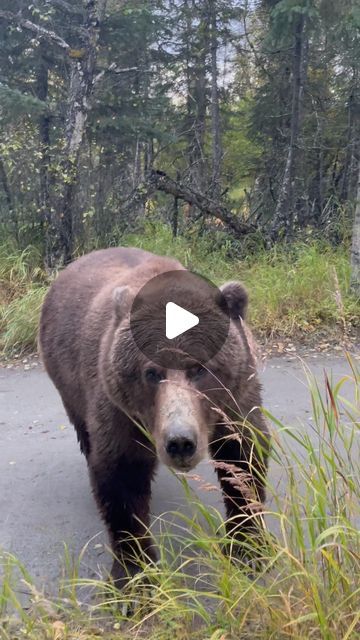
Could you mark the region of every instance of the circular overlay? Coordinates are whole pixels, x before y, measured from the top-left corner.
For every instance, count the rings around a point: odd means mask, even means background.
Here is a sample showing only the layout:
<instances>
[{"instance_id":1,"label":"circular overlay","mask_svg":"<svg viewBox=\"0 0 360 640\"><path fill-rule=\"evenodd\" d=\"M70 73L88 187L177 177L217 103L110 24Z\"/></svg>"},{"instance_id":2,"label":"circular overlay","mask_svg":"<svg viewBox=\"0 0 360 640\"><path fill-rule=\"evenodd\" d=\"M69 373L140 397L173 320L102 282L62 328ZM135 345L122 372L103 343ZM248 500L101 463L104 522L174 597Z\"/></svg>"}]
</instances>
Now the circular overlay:
<instances>
[{"instance_id":1,"label":"circular overlay","mask_svg":"<svg viewBox=\"0 0 360 640\"><path fill-rule=\"evenodd\" d=\"M213 358L223 345L227 337L230 323L230 317L226 301L220 290L208 280L192 272L179 270L166 272L152 278L140 289L132 304L130 320L131 331L136 345L150 361L166 369L184 370L195 365L206 366L207 362ZM192 324L189 314L193 314L196 325L187 328L188 324ZM180 333L169 340L166 334Z\"/></svg>"}]
</instances>

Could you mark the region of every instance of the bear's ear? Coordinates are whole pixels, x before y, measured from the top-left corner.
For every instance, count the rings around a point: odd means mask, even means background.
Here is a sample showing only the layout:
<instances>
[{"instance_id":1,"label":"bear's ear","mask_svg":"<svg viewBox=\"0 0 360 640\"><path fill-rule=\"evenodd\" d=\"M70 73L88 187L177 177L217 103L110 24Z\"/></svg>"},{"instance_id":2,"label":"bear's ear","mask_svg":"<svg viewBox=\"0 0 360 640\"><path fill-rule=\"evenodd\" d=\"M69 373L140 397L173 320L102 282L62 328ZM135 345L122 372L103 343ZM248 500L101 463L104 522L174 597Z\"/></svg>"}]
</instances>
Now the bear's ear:
<instances>
[{"instance_id":1,"label":"bear's ear","mask_svg":"<svg viewBox=\"0 0 360 640\"><path fill-rule=\"evenodd\" d=\"M131 295L129 287L125 286L116 287L113 291L112 296L114 304L116 314L118 318L122 318L124 316L124 312L128 309L131 299Z\"/></svg>"},{"instance_id":2,"label":"bear's ear","mask_svg":"<svg viewBox=\"0 0 360 640\"><path fill-rule=\"evenodd\" d=\"M228 310L232 319L236 320L240 318L245 319L248 302L248 295L246 290L242 284L236 281L232 281L224 284L220 288L223 298L226 302Z\"/></svg>"}]
</instances>

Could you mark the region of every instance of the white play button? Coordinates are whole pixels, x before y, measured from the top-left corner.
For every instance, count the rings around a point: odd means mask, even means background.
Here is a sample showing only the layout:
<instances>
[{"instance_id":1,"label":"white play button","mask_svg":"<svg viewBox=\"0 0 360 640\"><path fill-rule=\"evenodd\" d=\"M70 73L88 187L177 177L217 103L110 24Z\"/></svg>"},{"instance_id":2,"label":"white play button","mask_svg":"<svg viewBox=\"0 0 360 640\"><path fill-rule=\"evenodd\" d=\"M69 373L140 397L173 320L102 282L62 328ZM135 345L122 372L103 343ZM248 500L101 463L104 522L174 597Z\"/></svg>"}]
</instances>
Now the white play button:
<instances>
[{"instance_id":1,"label":"white play button","mask_svg":"<svg viewBox=\"0 0 360 640\"><path fill-rule=\"evenodd\" d=\"M178 269L173 271L163 272L147 281L137 293L131 306L130 321L130 330L136 346L143 354L147 361L153 362L163 369L182 371L191 368L194 362L204 364L210 362L222 348L228 336L230 325L230 316L228 312L227 302L220 289L207 280L198 275L184 270Z\"/></svg>"},{"instance_id":2,"label":"white play button","mask_svg":"<svg viewBox=\"0 0 360 640\"><path fill-rule=\"evenodd\" d=\"M177 337L199 324L199 318L182 307L172 302L168 302L166 305L166 338L171 340Z\"/></svg>"}]
</instances>

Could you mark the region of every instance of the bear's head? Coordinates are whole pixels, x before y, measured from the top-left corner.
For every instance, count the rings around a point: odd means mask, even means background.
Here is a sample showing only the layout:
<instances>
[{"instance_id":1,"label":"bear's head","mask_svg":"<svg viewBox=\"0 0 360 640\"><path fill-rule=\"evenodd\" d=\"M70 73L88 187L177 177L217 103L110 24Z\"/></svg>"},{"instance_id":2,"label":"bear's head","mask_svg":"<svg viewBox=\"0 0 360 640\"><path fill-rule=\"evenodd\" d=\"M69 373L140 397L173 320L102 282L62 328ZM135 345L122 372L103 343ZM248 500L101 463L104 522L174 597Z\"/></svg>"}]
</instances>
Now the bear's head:
<instances>
[{"instance_id":1,"label":"bear's head","mask_svg":"<svg viewBox=\"0 0 360 640\"><path fill-rule=\"evenodd\" d=\"M104 387L111 402L144 428L152 440L159 459L167 465L177 470L187 471L194 467L205 456L216 425L226 423L227 416L241 412L241 407L248 406L247 399L254 383L255 365L249 339L250 335L244 323L248 299L244 288L239 282L230 282L221 287L221 300L212 314L213 329L215 333L217 321L222 321L222 314L226 313L230 320L227 336L221 347L210 360L203 361L189 357L181 370L162 366L149 359L135 342L130 322L130 314L135 294L131 286L117 287L112 295L113 313L112 323L105 336L102 346L101 370ZM156 340L157 327L152 324L152 317L149 311L149 320L145 325L144 340ZM174 340L174 348L186 352L186 333ZM207 327L211 333L211 323ZM225 302L227 309L223 308Z\"/></svg>"}]
</instances>

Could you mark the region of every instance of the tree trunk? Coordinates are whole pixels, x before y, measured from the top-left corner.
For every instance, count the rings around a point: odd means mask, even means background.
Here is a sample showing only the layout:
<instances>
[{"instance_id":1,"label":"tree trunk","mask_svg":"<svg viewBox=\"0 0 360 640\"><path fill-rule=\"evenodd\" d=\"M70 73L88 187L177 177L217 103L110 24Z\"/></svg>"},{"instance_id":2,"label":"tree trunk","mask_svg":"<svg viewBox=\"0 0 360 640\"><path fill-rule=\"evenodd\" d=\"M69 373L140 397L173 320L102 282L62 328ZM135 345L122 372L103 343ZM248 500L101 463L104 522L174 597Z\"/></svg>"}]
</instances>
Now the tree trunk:
<instances>
[{"instance_id":1,"label":"tree trunk","mask_svg":"<svg viewBox=\"0 0 360 640\"><path fill-rule=\"evenodd\" d=\"M319 141L318 164L318 204L319 214L318 218L320 218L322 215L324 207L324 154L322 136Z\"/></svg>"},{"instance_id":2,"label":"tree trunk","mask_svg":"<svg viewBox=\"0 0 360 640\"><path fill-rule=\"evenodd\" d=\"M178 207L178 199L175 195L174 200L173 206L172 225L172 232L173 238L176 238L178 234L178 212L179 214Z\"/></svg>"},{"instance_id":3,"label":"tree trunk","mask_svg":"<svg viewBox=\"0 0 360 640\"><path fill-rule=\"evenodd\" d=\"M357 103L358 99L358 70L353 68L352 83L348 103L348 124L346 152L342 175L340 199L344 203L355 196L351 189L352 179L354 170L355 161L355 155L357 135L357 117L359 106Z\"/></svg>"},{"instance_id":4,"label":"tree trunk","mask_svg":"<svg viewBox=\"0 0 360 640\"><path fill-rule=\"evenodd\" d=\"M188 143L189 173L192 184L201 191L205 190L207 181L205 156L204 151L206 124L206 91L207 87L206 76L206 60L208 49L208 21L206 13L203 9L199 18L200 22L199 26L195 28L193 24L193 18L199 10L193 1L191 4L186 0L184 4L186 13L187 26L186 33L186 65L187 87L187 118L186 127ZM195 32L195 40L192 38Z\"/></svg>"},{"instance_id":5,"label":"tree trunk","mask_svg":"<svg viewBox=\"0 0 360 640\"><path fill-rule=\"evenodd\" d=\"M218 81L217 54L218 50L217 27L216 4L214 1L210 3L211 17L211 116L212 138L212 175L211 192L214 197L219 197L221 190L220 180L221 174L222 148L220 115Z\"/></svg>"},{"instance_id":6,"label":"tree trunk","mask_svg":"<svg viewBox=\"0 0 360 640\"><path fill-rule=\"evenodd\" d=\"M8 180L6 171L3 159L0 156L0 178L5 196L6 201L10 215L13 213L14 208L12 195Z\"/></svg>"},{"instance_id":7,"label":"tree trunk","mask_svg":"<svg viewBox=\"0 0 360 640\"><path fill-rule=\"evenodd\" d=\"M46 55L48 47L46 42L42 40L39 45L40 51L40 57L38 67L36 73L36 83L35 90L37 98L46 105L44 110L40 115L38 124L40 156L39 171L39 180L40 184L39 195L39 207L40 221L43 231L45 265L49 268L53 262L52 251L53 224L52 219L50 192L49 176L50 156L50 115L46 104L48 96L48 65Z\"/></svg>"},{"instance_id":8,"label":"tree trunk","mask_svg":"<svg viewBox=\"0 0 360 640\"><path fill-rule=\"evenodd\" d=\"M277 240L281 232L284 232L285 237L290 238L293 228L294 204L294 182L296 173L299 137L302 119L304 82L305 82L307 62L307 46L305 34L306 24L306 18L301 13L295 25L293 57L292 82L292 99L291 122L290 138L282 184L280 189L273 221L270 230L270 236L273 242Z\"/></svg>"},{"instance_id":9,"label":"tree trunk","mask_svg":"<svg viewBox=\"0 0 360 640\"><path fill-rule=\"evenodd\" d=\"M18 220L14 204L12 192L9 183L6 169L4 161L0 155L0 181L2 185L8 209L9 218L9 222L13 225L13 229L17 242L19 239L19 235Z\"/></svg>"},{"instance_id":10,"label":"tree trunk","mask_svg":"<svg viewBox=\"0 0 360 640\"><path fill-rule=\"evenodd\" d=\"M132 183L133 189L136 189L143 180L144 178L142 167L142 143L139 136L137 136L134 154L134 159L132 177Z\"/></svg>"},{"instance_id":11,"label":"tree trunk","mask_svg":"<svg viewBox=\"0 0 360 640\"><path fill-rule=\"evenodd\" d=\"M351 260L351 275L350 286L353 293L360 297L360 161L358 161L358 176L357 195L354 220L352 237Z\"/></svg>"},{"instance_id":12,"label":"tree trunk","mask_svg":"<svg viewBox=\"0 0 360 640\"><path fill-rule=\"evenodd\" d=\"M74 215L74 207L78 174L78 166L81 147L83 141L90 102L93 92L96 60L97 56L97 45L99 37L100 23L105 10L106 0L88 0L86 4L86 15L83 29L84 35L84 45L79 56L73 57L71 61L70 82L65 136L66 140L64 159L62 166L63 190L59 214L60 218L60 248L61 252L60 259L61 263L66 264L72 259L74 239L73 235Z\"/></svg>"}]
</instances>

